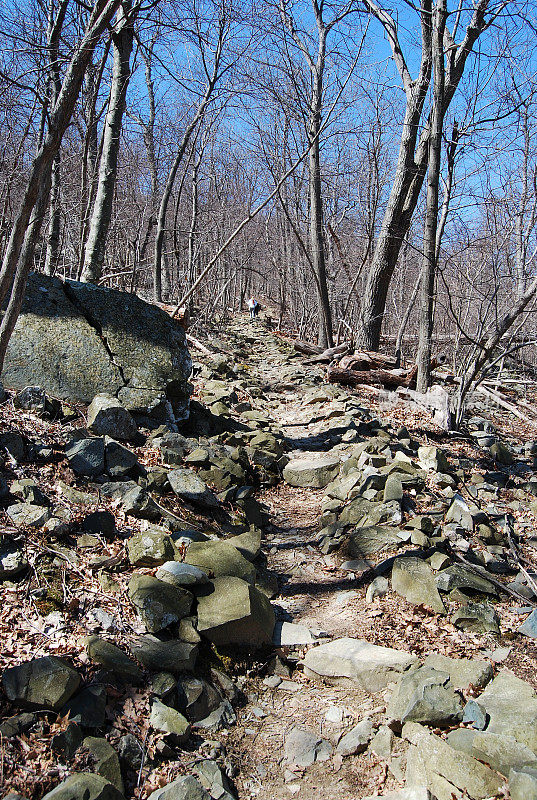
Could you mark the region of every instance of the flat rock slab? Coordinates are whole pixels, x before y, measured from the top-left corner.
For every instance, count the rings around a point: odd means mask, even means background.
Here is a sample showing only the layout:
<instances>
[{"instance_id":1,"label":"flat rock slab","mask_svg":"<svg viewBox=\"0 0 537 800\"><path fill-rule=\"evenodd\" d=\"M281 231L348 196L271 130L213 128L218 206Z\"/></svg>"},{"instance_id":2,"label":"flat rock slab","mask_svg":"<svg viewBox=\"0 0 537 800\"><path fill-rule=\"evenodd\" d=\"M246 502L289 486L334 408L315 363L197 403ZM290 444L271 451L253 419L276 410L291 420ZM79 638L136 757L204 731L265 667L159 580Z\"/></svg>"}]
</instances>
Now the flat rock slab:
<instances>
[{"instance_id":1,"label":"flat rock slab","mask_svg":"<svg viewBox=\"0 0 537 800\"><path fill-rule=\"evenodd\" d=\"M423 604L431 608L438 613L447 613L439 594L432 569L425 561L414 557L397 558L394 562L392 572L392 587L398 594L414 604Z\"/></svg>"},{"instance_id":2,"label":"flat rock slab","mask_svg":"<svg viewBox=\"0 0 537 800\"><path fill-rule=\"evenodd\" d=\"M305 674L313 678L321 678L330 683L359 687L369 692L376 692L385 688L390 682L398 680L404 671L417 662L417 658L404 651L374 645L364 640L349 638L341 638L309 650L302 662Z\"/></svg>"},{"instance_id":3,"label":"flat rock slab","mask_svg":"<svg viewBox=\"0 0 537 800\"><path fill-rule=\"evenodd\" d=\"M340 465L339 457L326 455L315 457L302 457L291 460L286 466L283 471L283 480L291 486L309 488L324 488L338 474Z\"/></svg>"},{"instance_id":4,"label":"flat rock slab","mask_svg":"<svg viewBox=\"0 0 537 800\"><path fill-rule=\"evenodd\" d=\"M179 778L167 785L154 791L147 800L211 800L211 795L205 791L198 781L192 776L188 775Z\"/></svg>"}]
</instances>

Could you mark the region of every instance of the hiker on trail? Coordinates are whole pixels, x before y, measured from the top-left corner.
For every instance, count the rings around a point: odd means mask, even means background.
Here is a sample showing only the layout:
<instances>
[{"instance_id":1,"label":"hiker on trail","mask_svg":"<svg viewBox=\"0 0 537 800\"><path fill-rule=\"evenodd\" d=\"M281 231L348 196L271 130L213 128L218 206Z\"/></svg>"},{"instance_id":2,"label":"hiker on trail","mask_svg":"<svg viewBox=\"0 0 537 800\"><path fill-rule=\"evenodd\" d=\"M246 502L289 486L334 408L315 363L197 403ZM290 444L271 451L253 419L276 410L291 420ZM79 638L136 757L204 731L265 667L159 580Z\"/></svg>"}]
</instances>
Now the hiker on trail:
<instances>
[{"instance_id":1,"label":"hiker on trail","mask_svg":"<svg viewBox=\"0 0 537 800\"><path fill-rule=\"evenodd\" d=\"M259 305L255 298L251 297L247 303L248 308L250 312L250 320L254 320L258 313L259 309Z\"/></svg>"}]
</instances>

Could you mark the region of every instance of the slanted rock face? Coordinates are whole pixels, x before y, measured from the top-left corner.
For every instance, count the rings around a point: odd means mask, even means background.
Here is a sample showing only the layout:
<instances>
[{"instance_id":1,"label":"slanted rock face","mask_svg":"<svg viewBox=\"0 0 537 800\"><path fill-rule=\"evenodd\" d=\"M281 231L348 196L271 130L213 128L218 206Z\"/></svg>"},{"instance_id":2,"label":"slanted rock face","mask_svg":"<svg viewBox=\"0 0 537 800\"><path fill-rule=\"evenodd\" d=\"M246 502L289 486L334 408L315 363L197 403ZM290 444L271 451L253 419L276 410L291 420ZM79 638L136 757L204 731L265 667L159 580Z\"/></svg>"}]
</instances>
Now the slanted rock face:
<instances>
[{"instance_id":1,"label":"slanted rock face","mask_svg":"<svg viewBox=\"0 0 537 800\"><path fill-rule=\"evenodd\" d=\"M69 700L79 687L81 680L79 674L68 664L60 658L52 656L35 659L5 670L2 677L5 692L10 700L17 703L34 707L43 707L58 710Z\"/></svg>"},{"instance_id":2,"label":"slanted rock face","mask_svg":"<svg viewBox=\"0 0 537 800\"><path fill-rule=\"evenodd\" d=\"M268 599L253 587L239 578L226 576L217 578L213 581L214 592L198 598L198 631L215 644L235 644L247 646L255 646L271 643L275 620L274 612Z\"/></svg>"},{"instance_id":3,"label":"slanted rock face","mask_svg":"<svg viewBox=\"0 0 537 800\"><path fill-rule=\"evenodd\" d=\"M56 397L89 402L98 394L104 391L114 396L130 411L149 412L168 400L177 419L188 417L190 387L187 382L192 366L183 329L164 312L131 294L75 282L65 282L39 274L32 274L29 280L21 312L8 347L2 377L5 386L16 389L37 384Z\"/></svg>"}]
</instances>

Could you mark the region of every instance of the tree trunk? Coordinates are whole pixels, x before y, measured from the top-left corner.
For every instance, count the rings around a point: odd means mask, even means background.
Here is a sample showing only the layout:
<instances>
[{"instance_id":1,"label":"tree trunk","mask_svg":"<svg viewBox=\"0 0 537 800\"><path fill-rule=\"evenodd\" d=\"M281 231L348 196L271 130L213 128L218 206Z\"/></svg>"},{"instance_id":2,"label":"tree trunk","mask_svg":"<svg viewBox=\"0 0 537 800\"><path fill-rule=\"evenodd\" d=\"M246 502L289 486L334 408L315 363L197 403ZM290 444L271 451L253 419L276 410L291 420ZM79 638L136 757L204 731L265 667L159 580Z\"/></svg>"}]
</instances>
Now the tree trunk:
<instances>
[{"instance_id":1,"label":"tree trunk","mask_svg":"<svg viewBox=\"0 0 537 800\"><path fill-rule=\"evenodd\" d=\"M444 34L447 15L446 0L437 0L433 17L433 36L432 41L433 63L433 101L428 163L426 211L423 246L423 260L420 284L421 293L420 306L417 391L423 393L430 387L430 364L432 343L433 311L437 261L438 204L441 158L441 150L444 115L444 96L445 78L444 55Z\"/></svg>"},{"instance_id":2,"label":"tree trunk","mask_svg":"<svg viewBox=\"0 0 537 800\"><path fill-rule=\"evenodd\" d=\"M103 145L100 164L98 186L84 256L84 264L81 276L83 282L98 283L102 274L107 238L111 220L117 173L117 167L126 94L130 76L130 57L132 52L134 31L130 0L123 0L121 7L121 16L118 29L113 35L113 67L109 101L103 136Z\"/></svg>"},{"instance_id":3,"label":"tree trunk","mask_svg":"<svg viewBox=\"0 0 537 800\"><path fill-rule=\"evenodd\" d=\"M428 157L428 141L431 130L431 118L422 123L422 115L431 77L431 0L421 0L422 56L418 79L412 80L398 37L397 25L389 14L369 0L364 0L370 11L383 25L392 49L393 58L401 77L407 100L406 111L402 129L399 154L390 195L374 253L362 303L359 342L364 348L374 350L378 349L388 290L395 269L402 244L408 233L426 173ZM499 11L495 10L486 16L491 0L477 0L472 15L460 43L456 45L447 27L445 44L447 61L443 116L447 110L463 75L467 59L480 35L490 26ZM420 125L422 130L418 140Z\"/></svg>"}]
</instances>

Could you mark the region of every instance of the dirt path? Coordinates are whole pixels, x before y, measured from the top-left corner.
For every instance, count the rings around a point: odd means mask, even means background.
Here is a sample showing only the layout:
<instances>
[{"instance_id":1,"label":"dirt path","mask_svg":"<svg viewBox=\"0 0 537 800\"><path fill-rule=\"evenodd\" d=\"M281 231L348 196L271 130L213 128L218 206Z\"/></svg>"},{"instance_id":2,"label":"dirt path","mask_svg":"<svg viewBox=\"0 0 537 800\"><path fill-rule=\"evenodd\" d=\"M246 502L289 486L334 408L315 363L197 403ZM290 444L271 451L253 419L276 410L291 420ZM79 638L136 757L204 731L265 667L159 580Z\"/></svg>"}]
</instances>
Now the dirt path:
<instances>
[{"instance_id":1,"label":"dirt path","mask_svg":"<svg viewBox=\"0 0 537 800\"><path fill-rule=\"evenodd\" d=\"M355 689L318 685L308 680L299 669L286 676L278 667L283 681L275 688L271 682L272 664L261 675L252 677L247 686L248 704L239 716L239 724L230 736L233 752L241 754L237 782L240 797L262 800L278 800L296 795L303 800L349 800L372 794L381 787L387 790L403 785L387 769L384 762L371 753L343 759L336 755L307 769L291 770L286 766L285 741L290 731L297 726L323 737L335 747L343 732L367 716L379 721L385 706L384 699ZM340 557L322 554L318 546L323 490L294 488L282 483L277 487L266 491L260 498L269 509L271 521L265 532L264 548L269 569L278 574L279 594L273 601L281 620L301 624L320 636L357 636L357 617L372 619L364 611L364 591L357 591L357 578L339 567ZM250 351L247 361L250 370L266 387L266 398L272 402L262 410L270 415L296 452L330 449L322 434L329 408L305 405L303 391L291 383L285 388L286 371L281 352L273 338L259 341L250 335L251 328L239 328L234 330ZM281 650L288 663L297 662L303 651L298 647ZM277 385L279 392L270 391Z\"/></svg>"}]
</instances>

